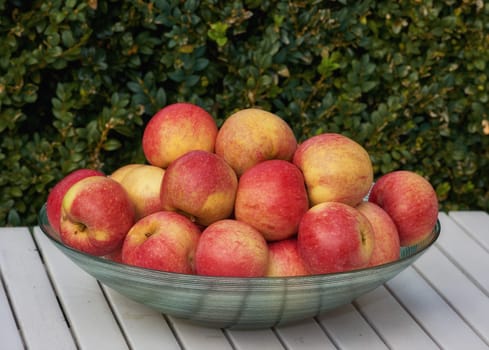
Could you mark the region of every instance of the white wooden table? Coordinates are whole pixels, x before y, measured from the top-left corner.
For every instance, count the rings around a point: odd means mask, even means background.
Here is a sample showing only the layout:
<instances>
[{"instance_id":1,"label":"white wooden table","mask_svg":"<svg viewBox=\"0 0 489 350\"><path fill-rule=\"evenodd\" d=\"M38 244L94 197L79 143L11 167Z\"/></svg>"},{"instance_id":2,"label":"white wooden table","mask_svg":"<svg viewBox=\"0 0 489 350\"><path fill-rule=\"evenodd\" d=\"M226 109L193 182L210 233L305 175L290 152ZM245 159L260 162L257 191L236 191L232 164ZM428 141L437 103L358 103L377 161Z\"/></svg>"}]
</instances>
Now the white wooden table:
<instances>
[{"instance_id":1,"label":"white wooden table","mask_svg":"<svg viewBox=\"0 0 489 350\"><path fill-rule=\"evenodd\" d=\"M382 286L350 304L318 317L293 325L255 331L233 331L200 327L156 312L127 299L109 288L102 285L77 267L53 246L43 235L39 228L0 228L0 350L29 349L117 349L207 349L211 350L228 349L361 349L489 349L489 214L480 211L440 213L441 235L437 242L409 268Z\"/></svg>"}]
</instances>

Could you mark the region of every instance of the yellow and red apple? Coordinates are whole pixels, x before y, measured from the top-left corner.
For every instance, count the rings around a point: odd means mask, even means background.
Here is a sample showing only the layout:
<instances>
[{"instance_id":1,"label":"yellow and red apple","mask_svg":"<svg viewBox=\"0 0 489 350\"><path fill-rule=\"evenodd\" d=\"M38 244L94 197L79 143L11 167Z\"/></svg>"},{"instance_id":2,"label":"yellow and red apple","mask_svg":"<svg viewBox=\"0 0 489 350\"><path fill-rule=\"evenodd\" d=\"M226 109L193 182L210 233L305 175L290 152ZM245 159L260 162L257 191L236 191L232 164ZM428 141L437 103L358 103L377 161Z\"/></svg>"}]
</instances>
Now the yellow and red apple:
<instances>
[{"instance_id":1,"label":"yellow and red apple","mask_svg":"<svg viewBox=\"0 0 489 350\"><path fill-rule=\"evenodd\" d=\"M256 108L249 108L240 110L226 118L217 135L215 147L215 152L226 160L240 177L245 171L261 161L273 159L291 160L297 147L297 140L290 126L280 117L270 112Z\"/></svg>"},{"instance_id":2,"label":"yellow and red apple","mask_svg":"<svg viewBox=\"0 0 489 350\"><path fill-rule=\"evenodd\" d=\"M134 163L130 163L122 166L113 171L109 176L109 177L118 182L121 183L125 176L130 172L135 169L139 167L141 167L145 164Z\"/></svg>"},{"instance_id":3,"label":"yellow and red apple","mask_svg":"<svg viewBox=\"0 0 489 350\"><path fill-rule=\"evenodd\" d=\"M404 170L400 170L386 173L378 179L373 186L369 196L369 201L375 203L384 209L392 219L396 225L399 234L401 246L408 246L418 244L430 235L436 223L438 216L438 202L436 193L430 182L420 175L412 171Z\"/></svg>"},{"instance_id":4,"label":"yellow and red apple","mask_svg":"<svg viewBox=\"0 0 489 350\"><path fill-rule=\"evenodd\" d=\"M136 220L158 211L162 208L160 196L161 184L164 176L165 170L159 167L145 164L128 164L116 170L110 177L116 180L124 187L135 207Z\"/></svg>"},{"instance_id":5,"label":"yellow and red apple","mask_svg":"<svg viewBox=\"0 0 489 350\"><path fill-rule=\"evenodd\" d=\"M171 163L165 172L161 187L161 201L163 210L176 211L187 216L199 225L207 226L216 221L230 217L233 211L238 181L237 177L233 169L219 156L210 152L198 150L188 152Z\"/></svg>"},{"instance_id":6,"label":"yellow and red apple","mask_svg":"<svg viewBox=\"0 0 489 350\"><path fill-rule=\"evenodd\" d=\"M135 219L134 207L124 188L116 181L104 176L91 176L80 180L70 187L63 198L60 225L60 237L65 244L89 254L102 256L110 254L120 248L127 233L134 223Z\"/></svg>"},{"instance_id":7,"label":"yellow and red apple","mask_svg":"<svg viewBox=\"0 0 489 350\"><path fill-rule=\"evenodd\" d=\"M48 195L46 205L46 213L50 224L55 231L59 234L60 230L61 209L63 197L70 187L81 179L92 176L105 176L105 174L98 170L85 168L74 170L74 171L65 176L52 187Z\"/></svg>"},{"instance_id":8,"label":"yellow and red apple","mask_svg":"<svg viewBox=\"0 0 489 350\"><path fill-rule=\"evenodd\" d=\"M202 150L210 152L214 151L216 138L218 130L217 124L211 115L200 106L190 103L175 103L165 107L160 110L150 119L145 128L142 139L142 143L143 151L147 160L150 164L163 168L168 167L171 162L191 150Z\"/></svg>"},{"instance_id":9,"label":"yellow and red apple","mask_svg":"<svg viewBox=\"0 0 489 350\"><path fill-rule=\"evenodd\" d=\"M367 218L355 208L341 202L324 202L314 206L308 210L301 221L298 233L298 249L309 271L314 274L320 274L347 271L366 267L369 263L374 248L375 240L373 228Z\"/></svg>"},{"instance_id":10,"label":"yellow and red apple","mask_svg":"<svg viewBox=\"0 0 489 350\"><path fill-rule=\"evenodd\" d=\"M309 275L309 272L298 250L297 237L291 237L289 238L271 242L268 243L269 255L266 277L277 277L300 276Z\"/></svg>"},{"instance_id":11,"label":"yellow and red apple","mask_svg":"<svg viewBox=\"0 0 489 350\"><path fill-rule=\"evenodd\" d=\"M265 275L268 262L268 247L266 241L260 233L252 227L246 223L231 219L225 219L216 222L205 228L201 235L197 248L195 256L195 263L196 273L200 275L215 276L242 277L261 277Z\"/></svg>"},{"instance_id":12,"label":"yellow and red apple","mask_svg":"<svg viewBox=\"0 0 489 350\"><path fill-rule=\"evenodd\" d=\"M368 266L375 266L395 261L400 258L400 240L396 225L388 214L380 207L374 203L365 201L356 207L363 215L365 215L373 227L375 243L371 258Z\"/></svg>"},{"instance_id":13,"label":"yellow and red apple","mask_svg":"<svg viewBox=\"0 0 489 350\"><path fill-rule=\"evenodd\" d=\"M248 223L263 234L267 241L273 241L288 238L297 233L300 220L309 207L308 197L301 171L293 163L283 160L267 160L259 163L244 172L239 179L234 211L236 219Z\"/></svg>"},{"instance_id":14,"label":"yellow and red apple","mask_svg":"<svg viewBox=\"0 0 489 350\"><path fill-rule=\"evenodd\" d=\"M340 134L332 133L323 133L306 140L298 146L294 156L293 161L303 172L311 205L332 201L341 202L353 206L359 204L367 194L372 185L373 177L373 169L370 157L366 150L354 140Z\"/></svg>"},{"instance_id":15,"label":"yellow and red apple","mask_svg":"<svg viewBox=\"0 0 489 350\"><path fill-rule=\"evenodd\" d=\"M147 268L170 272L194 274L194 260L195 252L200 236L200 229L186 217L175 212L163 211L159 211L146 216L135 223L127 234L122 247L122 253L121 258L122 262L131 265Z\"/></svg>"}]
</instances>

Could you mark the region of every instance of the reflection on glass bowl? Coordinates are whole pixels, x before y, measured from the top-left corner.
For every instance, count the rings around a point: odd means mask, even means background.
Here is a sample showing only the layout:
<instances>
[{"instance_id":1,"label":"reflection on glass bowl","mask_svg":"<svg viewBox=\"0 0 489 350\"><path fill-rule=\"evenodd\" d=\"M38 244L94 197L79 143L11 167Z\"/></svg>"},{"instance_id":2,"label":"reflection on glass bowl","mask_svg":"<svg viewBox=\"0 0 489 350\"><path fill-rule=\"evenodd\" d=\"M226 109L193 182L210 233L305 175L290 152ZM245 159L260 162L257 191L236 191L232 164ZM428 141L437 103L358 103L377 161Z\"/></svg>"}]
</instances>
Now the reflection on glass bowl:
<instances>
[{"instance_id":1,"label":"reflection on glass bowl","mask_svg":"<svg viewBox=\"0 0 489 350\"><path fill-rule=\"evenodd\" d=\"M39 212L39 224L42 231L57 248L81 268L104 284L131 299L146 305L165 314L195 322L203 326L238 329L259 329L306 319L348 303L361 295L374 289L399 273L411 264L429 248L437 239L440 233L440 225L438 221L430 236L423 242L415 246L401 248L401 257L398 261L374 267L347 272L309 276L291 277L240 278L234 277L213 277L181 274L158 271L121 264L101 257L92 256L67 246L63 244L48 222L45 204Z\"/></svg>"}]
</instances>

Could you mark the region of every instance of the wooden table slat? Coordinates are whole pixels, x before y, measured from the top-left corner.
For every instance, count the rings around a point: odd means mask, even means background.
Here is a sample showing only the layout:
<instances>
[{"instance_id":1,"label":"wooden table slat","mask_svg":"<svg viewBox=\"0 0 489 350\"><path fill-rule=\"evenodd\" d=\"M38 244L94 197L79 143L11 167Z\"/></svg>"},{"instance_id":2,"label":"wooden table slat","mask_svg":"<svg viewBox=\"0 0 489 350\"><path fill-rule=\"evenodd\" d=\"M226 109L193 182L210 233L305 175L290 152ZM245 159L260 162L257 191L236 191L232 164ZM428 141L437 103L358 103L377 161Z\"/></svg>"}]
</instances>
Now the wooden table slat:
<instances>
[{"instance_id":1,"label":"wooden table slat","mask_svg":"<svg viewBox=\"0 0 489 350\"><path fill-rule=\"evenodd\" d=\"M349 304L340 307L325 314L318 317L321 324L336 344L341 348L354 350L373 349L387 349L387 346L358 311L353 304Z\"/></svg>"},{"instance_id":2,"label":"wooden table slat","mask_svg":"<svg viewBox=\"0 0 489 350\"><path fill-rule=\"evenodd\" d=\"M180 349L179 345L173 334L171 329L162 314L144 305L131 300L108 287L104 286L103 287L110 302L113 310L126 336L131 348L148 350L157 349L173 350Z\"/></svg>"},{"instance_id":3,"label":"wooden table slat","mask_svg":"<svg viewBox=\"0 0 489 350\"><path fill-rule=\"evenodd\" d=\"M169 316L167 316L180 342L184 349L215 350L231 350L233 349L226 336L221 329L203 327L184 320Z\"/></svg>"},{"instance_id":4,"label":"wooden table slat","mask_svg":"<svg viewBox=\"0 0 489 350\"><path fill-rule=\"evenodd\" d=\"M319 350L336 349L336 347L323 330L316 320L311 318L300 322L287 325L283 325L276 328L276 333L286 347L288 349L293 350L297 349L298 350L306 349L311 350Z\"/></svg>"},{"instance_id":5,"label":"wooden table slat","mask_svg":"<svg viewBox=\"0 0 489 350\"><path fill-rule=\"evenodd\" d=\"M230 340L233 344L236 350L255 350L259 348L270 350L283 350L284 348L274 333L271 329L260 329L258 330L228 330L226 331Z\"/></svg>"},{"instance_id":6,"label":"wooden table slat","mask_svg":"<svg viewBox=\"0 0 489 350\"><path fill-rule=\"evenodd\" d=\"M473 237L478 240L481 245L485 247L486 250L489 250L489 214L485 212L479 211L459 211L455 212L451 211L449 214L450 218L455 220L459 224Z\"/></svg>"},{"instance_id":7,"label":"wooden table slat","mask_svg":"<svg viewBox=\"0 0 489 350\"><path fill-rule=\"evenodd\" d=\"M487 349L488 345L480 338L450 306L411 266L398 275L397 277L387 282L390 292L394 294L396 298L410 313L423 328L428 330L431 337L444 349ZM447 331L447 323L451 326L449 331Z\"/></svg>"},{"instance_id":8,"label":"wooden table slat","mask_svg":"<svg viewBox=\"0 0 489 350\"><path fill-rule=\"evenodd\" d=\"M29 349L76 349L75 343L58 303L51 284L31 235L26 228L9 228L0 230L0 263L5 286L8 291L12 305L23 334L26 345Z\"/></svg>"},{"instance_id":9,"label":"wooden table slat","mask_svg":"<svg viewBox=\"0 0 489 350\"><path fill-rule=\"evenodd\" d=\"M438 349L438 346L410 315L395 299L383 285L357 299L356 303L362 313L366 318L372 327L378 332L380 336L389 347L395 349Z\"/></svg>"},{"instance_id":10,"label":"wooden table slat","mask_svg":"<svg viewBox=\"0 0 489 350\"><path fill-rule=\"evenodd\" d=\"M38 227L33 232L43 254L47 268L55 282L56 290L80 347L88 350L92 349L117 350L128 349L128 345L123 335L100 286L98 282L66 257L48 240Z\"/></svg>"},{"instance_id":11,"label":"wooden table slat","mask_svg":"<svg viewBox=\"0 0 489 350\"><path fill-rule=\"evenodd\" d=\"M489 263L489 252L476 241L473 237L469 235L456 223L447 215L440 213L440 222L443 228L443 234L436 243L446 255L450 257L452 261L456 261L458 266L463 270L465 274L469 276L484 290L487 295L489 295L489 275L488 271ZM489 216L486 223L479 222L479 230L484 226L487 230L489 237Z\"/></svg>"},{"instance_id":12,"label":"wooden table slat","mask_svg":"<svg viewBox=\"0 0 489 350\"><path fill-rule=\"evenodd\" d=\"M2 282L2 278L0 278L0 316L1 314L0 323L0 338L3 346L7 349L15 350L24 348L23 341L18 329L16 323L13 313L10 307L6 291Z\"/></svg>"},{"instance_id":13,"label":"wooden table slat","mask_svg":"<svg viewBox=\"0 0 489 350\"><path fill-rule=\"evenodd\" d=\"M447 258L439 248L435 245L414 263L416 270L426 279L430 281L430 285L436 290L477 333L487 343L489 343L489 298L455 265Z\"/></svg>"}]
</instances>

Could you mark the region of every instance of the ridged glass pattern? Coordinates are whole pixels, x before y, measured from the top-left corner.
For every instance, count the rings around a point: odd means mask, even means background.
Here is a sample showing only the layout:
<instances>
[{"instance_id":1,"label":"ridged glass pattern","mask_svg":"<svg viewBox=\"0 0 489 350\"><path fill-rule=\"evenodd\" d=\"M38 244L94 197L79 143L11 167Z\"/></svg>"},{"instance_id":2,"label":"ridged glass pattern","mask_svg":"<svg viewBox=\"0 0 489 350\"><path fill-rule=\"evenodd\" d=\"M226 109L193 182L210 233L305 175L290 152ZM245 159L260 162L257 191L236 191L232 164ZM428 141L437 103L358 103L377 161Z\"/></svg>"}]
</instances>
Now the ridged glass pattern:
<instances>
[{"instance_id":1,"label":"ridged glass pattern","mask_svg":"<svg viewBox=\"0 0 489 350\"><path fill-rule=\"evenodd\" d=\"M344 304L350 303L357 297L374 289L399 273L411 264L427 250L437 239L440 233L440 225L439 220L430 235L422 244L401 248L401 257L398 261L374 267L347 272L318 275L294 277L239 278L235 277L212 277L171 273L125 265L103 258L90 255L64 245L59 239L48 222L45 204L39 212L39 224L43 232L57 248L81 268L101 282L131 299L144 304L163 313L192 321L204 326L225 328L246 329L264 328L296 321L315 316Z\"/></svg>"}]
</instances>

